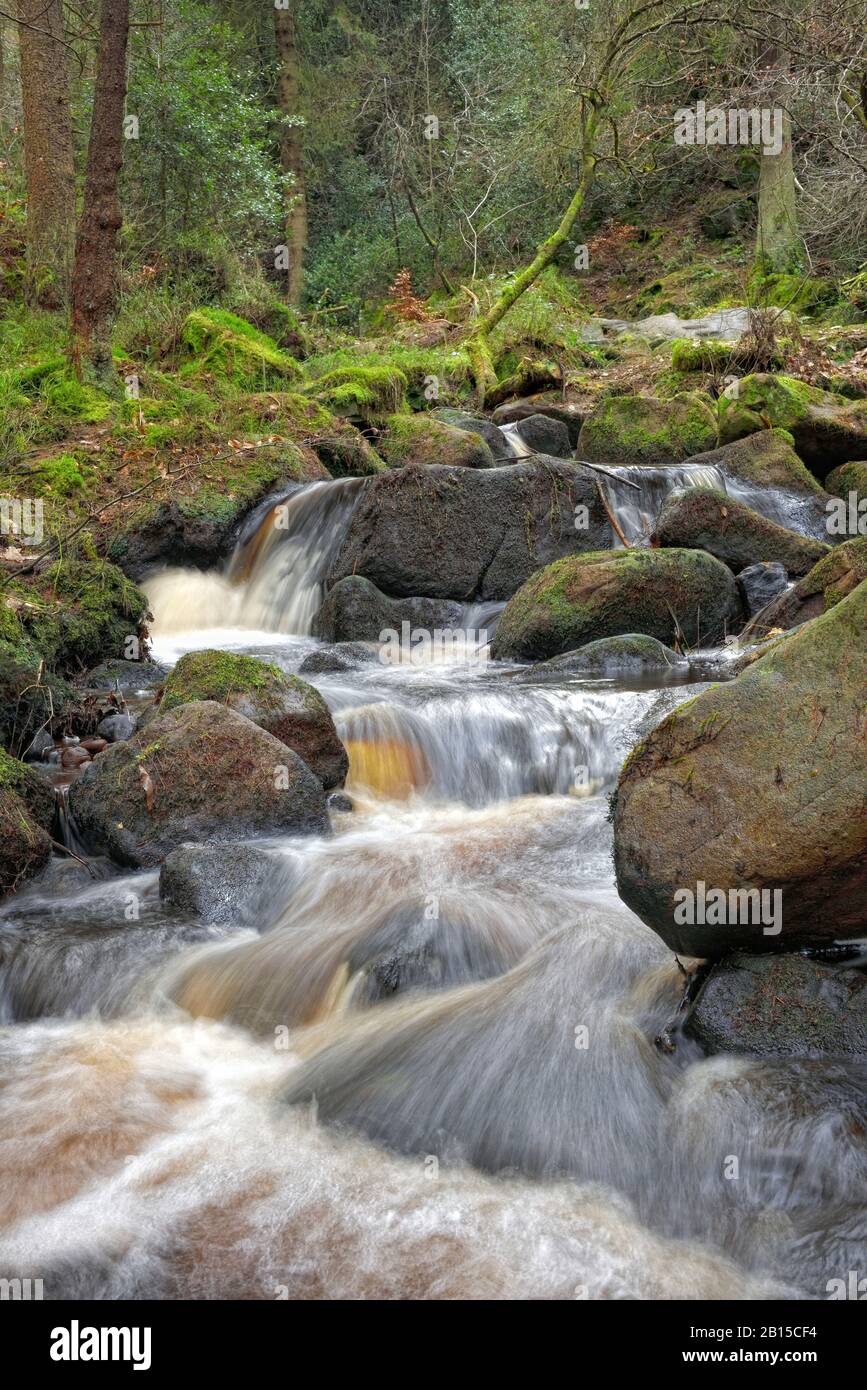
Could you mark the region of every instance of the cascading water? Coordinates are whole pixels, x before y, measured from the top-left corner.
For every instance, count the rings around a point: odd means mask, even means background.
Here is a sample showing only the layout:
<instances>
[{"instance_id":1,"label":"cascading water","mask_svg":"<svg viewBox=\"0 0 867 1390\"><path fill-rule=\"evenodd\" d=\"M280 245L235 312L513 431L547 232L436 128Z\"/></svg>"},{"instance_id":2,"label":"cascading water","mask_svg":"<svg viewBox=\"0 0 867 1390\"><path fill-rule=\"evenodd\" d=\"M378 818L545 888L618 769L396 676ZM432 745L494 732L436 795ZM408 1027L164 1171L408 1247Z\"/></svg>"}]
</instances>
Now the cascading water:
<instances>
[{"instance_id":1,"label":"cascading water","mask_svg":"<svg viewBox=\"0 0 867 1390\"><path fill-rule=\"evenodd\" d=\"M335 812L332 836L261 841L272 870L227 924L209 924L163 905L153 871L92 879L78 862L57 863L0 911L0 1020L0 1163L0 1274L42 1277L49 1298L574 1298L721 1298L824 1297L828 1275L855 1266L867 1150L861 1106L865 1070L854 1063L707 1058L685 1041L669 1056L652 1041L676 1011L683 979L664 943L621 904L613 886L607 794L631 745L697 686L626 689L610 681L538 678L489 661L482 640L392 665L377 660L314 679L350 752L351 811ZM326 570L343 537L360 486L334 483L299 490L288 500L289 527L259 526L222 576L175 570L152 581L157 655L228 643L295 669L317 644L308 634ZM468 630L492 626L498 607L470 606L461 615ZM729 1155L739 1155L742 1182L723 1180Z\"/></svg>"},{"instance_id":2,"label":"cascading water","mask_svg":"<svg viewBox=\"0 0 867 1390\"><path fill-rule=\"evenodd\" d=\"M728 475L718 467L687 463L656 468L636 466L609 467L600 479L605 495L627 540L632 544L648 540L665 499L674 491L696 487L711 488L723 492L780 525L816 539L827 540L827 516L821 498L809 493L797 493L790 489L750 484Z\"/></svg>"},{"instance_id":3,"label":"cascading water","mask_svg":"<svg viewBox=\"0 0 867 1390\"><path fill-rule=\"evenodd\" d=\"M252 534L244 537L223 572L169 568L151 579L146 587L154 616L154 632L165 635L215 627L298 634L308 634L323 597L323 582L341 544L365 480L358 478L300 486L292 495L269 506Z\"/></svg>"}]
</instances>

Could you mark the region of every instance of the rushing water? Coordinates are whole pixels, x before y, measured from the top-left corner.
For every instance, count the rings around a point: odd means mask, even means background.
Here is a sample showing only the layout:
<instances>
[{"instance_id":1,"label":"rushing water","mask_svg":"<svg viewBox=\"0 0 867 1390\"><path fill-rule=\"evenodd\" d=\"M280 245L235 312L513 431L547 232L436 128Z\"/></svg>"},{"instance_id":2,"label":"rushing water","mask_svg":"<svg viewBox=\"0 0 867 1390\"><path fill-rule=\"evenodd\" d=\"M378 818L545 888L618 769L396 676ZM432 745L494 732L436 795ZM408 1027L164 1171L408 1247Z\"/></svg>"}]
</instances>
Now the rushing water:
<instances>
[{"instance_id":1,"label":"rushing water","mask_svg":"<svg viewBox=\"0 0 867 1390\"><path fill-rule=\"evenodd\" d=\"M827 517L821 497L784 488L763 486L732 477L716 466L688 464L661 467L621 466L608 469L601 481L608 500L628 541L641 543L649 537L665 499L674 491L696 487L709 488L725 493L779 525L819 540L827 540Z\"/></svg>"},{"instance_id":2,"label":"rushing water","mask_svg":"<svg viewBox=\"0 0 867 1390\"><path fill-rule=\"evenodd\" d=\"M334 813L332 836L262 842L274 865L265 891L242 904L228 926L188 920L161 906L157 874L63 860L4 907L0 940L0 1275L43 1278L47 1297L266 1298L824 1298L826 1281L864 1265L863 1191L867 1158L862 1069L853 1064L704 1057L686 1041L667 1055L653 1041L677 1010L683 978L669 950L616 898L606 798L629 747L696 686L619 687L608 681L532 680L489 661L483 635L461 649L311 678L327 698L350 754L351 811ZM294 495L288 532L246 540L225 576L168 573L153 581L157 658L171 660L190 646L223 645L260 654L294 671L318 644L307 635L320 582L354 505L357 487L329 484ZM473 631L496 622L497 609L464 613Z\"/></svg>"}]
</instances>

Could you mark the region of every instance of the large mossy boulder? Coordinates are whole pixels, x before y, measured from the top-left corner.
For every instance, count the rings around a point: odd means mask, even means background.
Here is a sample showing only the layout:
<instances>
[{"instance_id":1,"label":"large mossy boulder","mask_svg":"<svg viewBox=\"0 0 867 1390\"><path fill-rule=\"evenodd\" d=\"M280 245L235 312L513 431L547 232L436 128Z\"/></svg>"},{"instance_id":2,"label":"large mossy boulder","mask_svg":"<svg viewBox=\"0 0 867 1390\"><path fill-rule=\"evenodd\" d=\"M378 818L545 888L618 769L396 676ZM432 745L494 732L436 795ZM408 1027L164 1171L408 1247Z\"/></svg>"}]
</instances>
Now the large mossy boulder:
<instances>
[{"instance_id":1,"label":"large mossy boulder","mask_svg":"<svg viewBox=\"0 0 867 1390\"><path fill-rule=\"evenodd\" d=\"M188 653L181 658L167 679L160 703L161 715L194 701L215 701L243 715L297 753L320 780L326 790L343 785L348 769L348 756L337 734L329 708L318 691L299 677L285 673L278 666L247 656L207 649Z\"/></svg>"},{"instance_id":2,"label":"large mossy boulder","mask_svg":"<svg viewBox=\"0 0 867 1390\"><path fill-rule=\"evenodd\" d=\"M758 640L776 629L787 630L822 614L832 608L867 579L867 537L852 540L834 548L791 588L771 600L746 626L742 635L745 640Z\"/></svg>"},{"instance_id":3,"label":"large mossy boulder","mask_svg":"<svg viewBox=\"0 0 867 1390\"><path fill-rule=\"evenodd\" d=\"M724 564L701 550L626 549L565 557L533 575L507 604L501 616L491 650L496 659L538 662L600 639L625 634L644 634L670 646L679 640L690 645L711 644L739 626L742 619L741 603L734 577Z\"/></svg>"},{"instance_id":4,"label":"large mossy boulder","mask_svg":"<svg viewBox=\"0 0 867 1390\"><path fill-rule=\"evenodd\" d=\"M657 518L651 539L653 544L664 547L684 547L704 550L720 559L736 573L747 567L763 561L779 561L790 574L802 576L830 550L830 545L806 537L779 525L724 493L712 488L689 488L669 494Z\"/></svg>"},{"instance_id":5,"label":"large mossy boulder","mask_svg":"<svg viewBox=\"0 0 867 1390\"><path fill-rule=\"evenodd\" d=\"M494 455L482 436L478 433L449 424L423 413L414 415L392 415L386 421L384 433L379 442L380 453L390 468L399 468L411 465L422 466L432 465L457 466L472 468L490 468L494 466Z\"/></svg>"},{"instance_id":6,"label":"large mossy boulder","mask_svg":"<svg viewBox=\"0 0 867 1390\"><path fill-rule=\"evenodd\" d=\"M610 547L614 536L592 471L557 459L542 459L490 469L432 467L396 470L368 482L354 512L344 543L328 578L331 584L354 573L365 577L385 593L397 597L421 596L459 600L502 600L510 597L535 570L564 554Z\"/></svg>"},{"instance_id":7,"label":"large mossy boulder","mask_svg":"<svg viewBox=\"0 0 867 1390\"><path fill-rule=\"evenodd\" d=\"M173 850L190 841L235 840L268 835L324 834L329 828L325 794L321 782L294 751L241 714L213 701L189 703L152 719L128 741L115 743L95 757L69 791L69 808L80 836L93 849L106 852L120 864L136 867L155 867Z\"/></svg>"},{"instance_id":8,"label":"large mossy boulder","mask_svg":"<svg viewBox=\"0 0 867 1390\"><path fill-rule=\"evenodd\" d=\"M691 465L718 468L725 477L748 487L772 488L824 502L828 496L795 452L792 437L787 431L779 429L762 429L744 438L733 441L690 459ZM821 509L817 508L816 515L821 516Z\"/></svg>"},{"instance_id":9,"label":"large mossy boulder","mask_svg":"<svg viewBox=\"0 0 867 1390\"><path fill-rule=\"evenodd\" d=\"M724 443L766 428L777 427L785 429L792 435L797 453L820 479L841 464L867 456L867 401L854 401L784 375L758 372L728 386L719 401L720 441Z\"/></svg>"},{"instance_id":10,"label":"large mossy boulder","mask_svg":"<svg viewBox=\"0 0 867 1390\"><path fill-rule=\"evenodd\" d=\"M405 411L408 382L403 372L392 366L359 364L334 369L313 381L307 388L307 392L334 415L365 425L381 426L389 416Z\"/></svg>"},{"instance_id":11,"label":"large mossy boulder","mask_svg":"<svg viewBox=\"0 0 867 1390\"><path fill-rule=\"evenodd\" d=\"M180 332L179 353L182 375L206 375L230 382L238 388L259 391L272 387L285 389L287 382L301 380L304 374L298 363L289 353L282 351L272 339L242 318L222 309L210 307L194 310L185 320Z\"/></svg>"},{"instance_id":12,"label":"large mossy boulder","mask_svg":"<svg viewBox=\"0 0 867 1390\"><path fill-rule=\"evenodd\" d=\"M440 407L430 412L430 418L434 419L458 429L479 435L487 445L495 461L502 462L509 459L509 452L505 437L497 425L488 417L451 407Z\"/></svg>"},{"instance_id":13,"label":"large mossy boulder","mask_svg":"<svg viewBox=\"0 0 867 1390\"><path fill-rule=\"evenodd\" d=\"M148 599L116 565L104 560L65 560L58 561L39 575L39 585L8 591L0 603L0 655L21 667L36 671L43 660L46 669L64 678L76 675L105 658L124 657L132 638L142 648L147 636Z\"/></svg>"},{"instance_id":14,"label":"large mossy boulder","mask_svg":"<svg viewBox=\"0 0 867 1390\"><path fill-rule=\"evenodd\" d=\"M32 769L0 749L0 898L11 892L48 863L52 849L51 830L54 814L54 793L49 783Z\"/></svg>"},{"instance_id":15,"label":"large mossy boulder","mask_svg":"<svg viewBox=\"0 0 867 1390\"><path fill-rule=\"evenodd\" d=\"M867 758L865 754L864 692L867 687L867 582L829 611L776 644L731 682L713 687L674 711L631 753L621 773L614 806L615 863L618 889L623 900L677 952L715 958L735 949L761 953L819 945L861 936L867 931ZM746 895L767 892L764 917L755 915L762 902ZM724 904L706 910L710 893L724 895Z\"/></svg>"},{"instance_id":16,"label":"large mossy boulder","mask_svg":"<svg viewBox=\"0 0 867 1390\"><path fill-rule=\"evenodd\" d=\"M713 965L700 987L684 1023L684 1032L711 1054L723 1053L761 1057L791 1056L806 1057L863 1057L867 1052L867 975L860 971L825 964L795 953L752 956L739 953Z\"/></svg>"},{"instance_id":17,"label":"large mossy boulder","mask_svg":"<svg viewBox=\"0 0 867 1390\"><path fill-rule=\"evenodd\" d=\"M668 400L640 396L612 395L603 399L582 425L576 451L578 457L592 463L654 467L678 463L713 448L717 442L717 421L710 398L697 393L685 393Z\"/></svg>"},{"instance_id":18,"label":"large mossy boulder","mask_svg":"<svg viewBox=\"0 0 867 1390\"><path fill-rule=\"evenodd\" d=\"M331 480L330 472L314 453L287 441L279 445L258 448L250 459L240 456L228 480L200 486L193 493L147 503L133 512L110 544L110 556L125 573L139 580L158 565L194 565L204 568L215 566L231 554L244 518L270 495L278 495L300 483Z\"/></svg>"},{"instance_id":19,"label":"large mossy boulder","mask_svg":"<svg viewBox=\"0 0 867 1390\"><path fill-rule=\"evenodd\" d=\"M459 627L463 611L462 605L454 601L415 597L396 599L389 598L361 575L352 575L338 581L329 592L314 620L314 630L316 635L330 642L375 643L386 640L383 633L394 632L402 636L403 624L429 632Z\"/></svg>"},{"instance_id":20,"label":"large mossy boulder","mask_svg":"<svg viewBox=\"0 0 867 1390\"><path fill-rule=\"evenodd\" d=\"M854 492L856 504L867 503L867 461L855 460L842 465L833 470L825 480L825 487L828 493L837 498L846 499Z\"/></svg>"}]
</instances>

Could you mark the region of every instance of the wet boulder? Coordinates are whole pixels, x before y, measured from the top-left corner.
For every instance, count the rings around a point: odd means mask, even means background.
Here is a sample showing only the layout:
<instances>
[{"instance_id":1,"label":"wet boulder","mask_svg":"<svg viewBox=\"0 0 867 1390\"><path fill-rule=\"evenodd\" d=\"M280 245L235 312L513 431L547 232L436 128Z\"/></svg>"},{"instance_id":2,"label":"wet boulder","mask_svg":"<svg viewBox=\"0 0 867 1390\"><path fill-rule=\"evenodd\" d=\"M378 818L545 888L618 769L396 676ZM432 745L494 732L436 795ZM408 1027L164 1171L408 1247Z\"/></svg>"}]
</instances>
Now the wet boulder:
<instances>
[{"instance_id":1,"label":"wet boulder","mask_svg":"<svg viewBox=\"0 0 867 1390\"><path fill-rule=\"evenodd\" d=\"M163 714L194 701L215 701L237 711L297 753L320 780L326 790L343 784L348 770L348 757L338 737L330 711L324 699L315 688L297 676L287 674L277 666L251 657L214 650L189 652L179 660L167 680L159 707Z\"/></svg>"},{"instance_id":2,"label":"wet boulder","mask_svg":"<svg viewBox=\"0 0 867 1390\"><path fill-rule=\"evenodd\" d=\"M705 550L729 566L735 573L763 561L778 561L793 575L803 576L830 550L830 546L779 525L744 504L713 488L695 487L673 492L665 501L657 518L651 539L652 544L664 547L684 547Z\"/></svg>"},{"instance_id":3,"label":"wet boulder","mask_svg":"<svg viewBox=\"0 0 867 1390\"><path fill-rule=\"evenodd\" d=\"M867 456L867 401L855 401L782 374L758 373L742 378L725 389L719 403L720 440L724 443L769 427L783 428L790 433L799 456L820 479L840 465Z\"/></svg>"},{"instance_id":4,"label":"wet boulder","mask_svg":"<svg viewBox=\"0 0 867 1390\"><path fill-rule=\"evenodd\" d=\"M679 463L713 448L717 442L717 422L711 399L699 393L685 393L669 400L631 395L611 395L604 398L583 422L576 450L579 459L607 465L657 466Z\"/></svg>"},{"instance_id":5,"label":"wet boulder","mask_svg":"<svg viewBox=\"0 0 867 1390\"><path fill-rule=\"evenodd\" d=\"M342 578L332 587L314 620L314 632L326 640L367 650L366 644L385 641L384 634L392 632L402 635L404 623L429 632L458 628L464 608L457 602L419 597L393 599L382 593L373 583L359 575Z\"/></svg>"},{"instance_id":6,"label":"wet boulder","mask_svg":"<svg viewBox=\"0 0 867 1390\"><path fill-rule=\"evenodd\" d=\"M686 659L655 638L630 632L621 636L602 638L579 648L536 664L525 673L523 679L528 680L541 676L569 674L602 677L620 675L640 675L645 672L684 671L688 666Z\"/></svg>"},{"instance_id":7,"label":"wet boulder","mask_svg":"<svg viewBox=\"0 0 867 1390\"><path fill-rule=\"evenodd\" d=\"M260 899L272 896L275 885L279 883L282 891L286 885L284 861L280 857L252 845L225 843L206 845L184 845L172 851L165 859L160 869L159 890L161 901L179 913L199 917L211 923L231 923L256 927L260 925ZM271 912L273 906L269 901L266 911Z\"/></svg>"},{"instance_id":8,"label":"wet boulder","mask_svg":"<svg viewBox=\"0 0 867 1390\"><path fill-rule=\"evenodd\" d=\"M867 582L828 611L773 646L732 681L712 688L676 710L633 750L621 772L614 807L615 866L620 897L677 952L715 958L737 948L756 953L796 949L859 937L867 931L867 759L865 755L864 691L867 686Z\"/></svg>"},{"instance_id":9,"label":"wet boulder","mask_svg":"<svg viewBox=\"0 0 867 1390\"><path fill-rule=\"evenodd\" d=\"M458 429L479 435L487 445L495 462L501 462L508 457L508 449L505 437L497 425L485 416L449 407L442 407L431 412L431 418Z\"/></svg>"},{"instance_id":10,"label":"wet boulder","mask_svg":"<svg viewBox=\"0 0 867 1390\"><path fill-rule=\"evenodd\" d=\"M813 1057L863 1057L867 1052L867 976L861 971L829 964L794 953L755 956L737 953L713 965L700 987L684 1023L684 1032L711 1054L728 1053L763 1057L786 1056Z\"/></svg>"},{"instance_id":11,"label":"wet boulder","mask_svg":"<svg viewBox=\"0 0 867 1390\"><path fill-rule=\"evenodd\" d=\"M118 712L104 717L97 726L97 734L108 742L113 743L129 739L136 730L136 720L127 713Z\"/></svg>"},{"instance_id":12,"label":"wet boulder","mask_svg":"<svg viewBox=\"0 0 867 1390\"><path fill-rule=\"evenodd\" d=\"M773 598L745 627L742 636L745 641L757 641L777 628L787 630L826 612L863 582L867 577L867 538L858 538L834 548L791 588Z\"/></svg>"},{"instance_id":13,"label":"wet boulder","mask_svg":"<svg viewBox=\"0 0 867 1390\"><path fill-rule=\"evenodd\" d=\"M608 548L614 537L592 470L552 458L488 469L447 468L401 469L369 481L358 503L338 557L329 576L330 585L352 574L364 577L387 594L397 597L422 596L463 601L508 599L536 569L566 554Z\"/></svg>"},{"instance_id":14,"label":"wet boulder","mask_svg":"<svg viewBox=\"0 0 867 1390\"><path fill-rule=\"evenodd\" d=\"M801 461L793 448L791 435L780 429L764 429L745 438L732 441L694 457L691 464L718 468L724 476L744 485L765 489L773 488L805 497L813 497L825 502L827 495L819 483Z\"/></svg>"},{"instance_id":15,"label":"wet boulder","mask_svg":"<svg viewBox=\"0 0 867 1390\"><path fill-rule=\"evenodd\" d=\"M13 891L45 866L50 857L52 848L51 831L55 805L53 789L48 781L32 768L10 756L0 748L0 898Z\"/></svg>"},{"instance_id":16,"label":"wet boulder","mask_svg":"<svg viewBox=\"0 0 867 1390\"><path fill-rule=\"evenodd\" d=\"M249 719L227 706L203 699L157 715L130 740L113 744L87 767L69 791L69 809L81 838L92 848L107 852L119 863L137 868L159 865L172 850L191 840L234 840L264 835L325 834L329 827L323 785L295 752Z\"/></svg>"},{"instance_id":17,"label":"wet boulder","mask_svg":"<svg viewBox=\"0 0 867 1390\"><path fill-rule=\"evenodd\" d=\"M317 649L304 658L299 668L299 675L314 674L326 674L357 670L361 667L376 663L380 657L380 649L377 641L339 641L328 646Z\"/></svg>"},{"instance_id":18,"label":"wet boulder","mask_svg":"<svg viewBox=\"0 0 867 1390\"><path fill-rule=\"evenodd\" d=\"M759 612L773 599L786 590L788 586L788 576L784 565L775 561L765 561L747 566L738 575L738 585L744 604L745 611L752 617Z\"/></svg>"},{"instance_id":19,"label":"wet boulder","mask_svg":"<svg viewBox=\"0 0 867 1390\"><path fill-rule=\"evenodd\" d=\"M425 413L413 415L393 415L386 420L384 432L379 442L379 451L389 468L401 468L411 465L418 466L439 465L477 469L494 467L494 456L488 444L478 432L456 427Z\"/></svg>"},{"instance_id":20,"label":"wet boulder","mask_svg":"<svg viewBox=\"0 0 867 1390\"><path fill-rule=\"evenodd\" d=\"M533 453L563 458L569 458L574 454L568 426L562 421L540 413L524 417L515 423L515 432L526 447Z\"/></svg>"},{"instance_id":21,"label":"wet boulder","mask_svg":"<svg viewBox=\"0 0 867 1390\"><path fill-rule=\"evenodd\" d=\"M726 566L703 551L675 549L624 549L615 551L565 557L533 575L503 609L492 645L494 659L521 661L544 660L602 638L641 633L671 646L679 639L691 645L711 644L741 625L742 609L734 577Z\"/></svg>"},{"instance_id":22,"label":"wet boulder","mask_svg":"<svg viewBox=\"0 0 867 1390\"><path fill-rule=\"evenodd\" d=\"M492 417L497 426L516 423L532 416L543 415L566 425L572 451L577 444L583 420L583 413L574 402L537 396L524 399L514 399L497 406Z\"/></svg>"}]
</instances>

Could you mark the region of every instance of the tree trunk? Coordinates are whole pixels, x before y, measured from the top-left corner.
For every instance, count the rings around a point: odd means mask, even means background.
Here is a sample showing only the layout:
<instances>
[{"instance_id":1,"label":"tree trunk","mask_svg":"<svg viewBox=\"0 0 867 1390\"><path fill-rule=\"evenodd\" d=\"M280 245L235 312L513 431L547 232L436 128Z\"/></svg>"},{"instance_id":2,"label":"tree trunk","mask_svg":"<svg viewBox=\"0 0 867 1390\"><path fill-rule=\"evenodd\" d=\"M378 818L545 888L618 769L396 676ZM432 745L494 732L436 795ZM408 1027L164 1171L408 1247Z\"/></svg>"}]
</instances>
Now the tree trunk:
<instances>
[{"instance_id":1,"label":"tree trunk","mask_svg":"<svg viewBox=\"0 0 867 1390\"><path fill-rule=\"evenodd\" d=\"M126 59L129 24L129 0L102 0L100 23L100 43L95 84L83 208L76 241L72 307L72 355L77 371L87 367L106 385L114 382L110 337L116 293L116 245L122 217L118 193L118 177L123 161L123 125L126 90Z\"/></svg>"},{"instance_id":2,"label":"tree trunk","mask_svg":"<svg viewBox=\"0 0 867 1390\"><path fill-rule=\"evenodd\" d=\"M70 109L67 52L64 42L62 0L18 0L21 78L27 194L27 227L25 296L29 305L56 308L68 303L75 231L75 181L73 135Z\"/></svg>"},{"instance_id":3,"label":"tree trunk","mask_svg":"<svg viewBox=\"0 0 867 1390\"><path fill-rule=\"evenodd\" d=\"M299 113L299 63L296 43L295 0L287 0L283 8L274 7L275 39L279 68L277 98L280 114L284 121L280 136L281 167L284 174L293 176L286 192L286 234L288 250L287 283L286 295L289 303L296 305L301 301L303 282L303 265L308 231L303 156L302 130L299 125L286 123L286 118L297 118Z\"/></svg>"},{"instance_id":4,"label":"tree trunk","mask_svg":"<svg viewBox=\"0 0 867 1390\"><path fill-rule=\"evenodd\" d=\"M465 344L475 380L478 399L483 404L485 394L492 390L496 384L496 376L488 344L488 336L515 303L553 260L568 237L583 205L595 174L596 158L594 150L600 112L592 106L583 124L581 174L578 186L556 230L538 249L531 263L508 282L489 310L473 323L470 334Z\"/></svg>"},{"instance_id":5,"label":"tree trunk","mask_svg":"<svg viewBox=\"0 0 867 1390\"><path fill-rule=\"evenodd\" d=\"M775 154L760 153L756 253L756 264L763 274L797 270L803 261L803 250L797 222L792 146L791 123L787 110L780 108L782 112L782 138L780 152ZM771 78L765 100L776 102L780 97L780 75L787 59L776 46L770 46L760 56L760 62L764 64Z\"/></svg>"}]
</instances>

